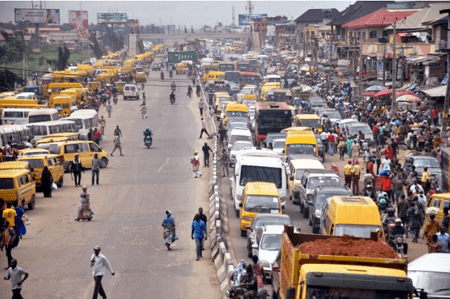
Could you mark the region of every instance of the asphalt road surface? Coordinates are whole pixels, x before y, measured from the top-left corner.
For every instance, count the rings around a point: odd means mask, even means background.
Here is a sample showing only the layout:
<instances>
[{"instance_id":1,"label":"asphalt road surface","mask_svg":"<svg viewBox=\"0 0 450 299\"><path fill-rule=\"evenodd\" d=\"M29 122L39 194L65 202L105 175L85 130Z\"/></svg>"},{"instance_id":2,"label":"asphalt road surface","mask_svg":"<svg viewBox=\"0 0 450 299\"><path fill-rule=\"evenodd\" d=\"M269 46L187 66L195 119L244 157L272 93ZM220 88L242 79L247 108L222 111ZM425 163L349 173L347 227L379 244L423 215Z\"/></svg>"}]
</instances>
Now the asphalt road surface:
<instances>
[{"instance_id":1,"label":"asphalt road surface","mask_svg":"<svg viewBox=\"0 0 450 299\"><path fill-rule=\"evenodd\" d=\"M199 140L200 122L197 98L186 98L187 87L190 82L182 75L173 75L178 87L176 92L177 100L174 106L169 103L170 85L169 75L162 83L157 72L151 72L145 88L147 97L148 119L142 119L139 107L142 101L123 101L120 95L118 105L113 105L112 117L108 118L103 106L98 115L104 115L106 122L105 136L100 146L109 153L113 147L112 139L115 126L119 125L123 133L122 144L124 157L116 151L107 168L100 170L100 185L91 186L91 171L87 170L82 175L81 185L88 185L94 217L90 222L75 222L81 187L74 187L70 174L65 174L64 187L53 192L53 198L43 198L42 193L38 193L35 210L25 212L31 220L27 233L12 254L20 266L29 272L30 276L23 286L22 296L33 299L72 298L80 299L91 298L94 287L90 259L94 245L99 245L117 273L113 277L107 272L102 282L108 298L220 298L220 290L214 267L208 249L204 253L204 259L195 262L195 244L190 235L192 219L199 206L208 207L206 192L208 183L207 168L200 168L204 175L199 179L193 178L190 160L195 149L199 150L207 139ZM167 209L171 210L176 221L179 240L173 244L171 252L164 245L161 224ZM149 150L144 146L142 133L148 125L153 131L153 145ZM11 298L10 281L0 282L0 298ZM0 265L3 270L7 263L5 253L1 252Z\"/></svg>"}]
</instances>

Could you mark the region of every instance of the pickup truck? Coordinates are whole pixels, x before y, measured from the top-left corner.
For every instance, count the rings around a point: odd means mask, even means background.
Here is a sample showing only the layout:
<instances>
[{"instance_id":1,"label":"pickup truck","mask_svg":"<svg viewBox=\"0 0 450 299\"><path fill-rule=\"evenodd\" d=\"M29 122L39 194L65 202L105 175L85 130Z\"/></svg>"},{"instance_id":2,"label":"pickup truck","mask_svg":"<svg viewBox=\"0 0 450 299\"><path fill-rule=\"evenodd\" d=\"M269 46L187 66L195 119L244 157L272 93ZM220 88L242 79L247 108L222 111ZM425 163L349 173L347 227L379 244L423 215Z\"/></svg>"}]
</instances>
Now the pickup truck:
<instances>
[{"instance_id":1,"label":"pickup truck","mask_svg":"<svg viewBox=\"0 0 450 299\"><path fill-rule=\"evenodd\" d=\"M305 243L320 241L341 242L347 237L353 240L348 244L356 244L356 240L364 243L378 240L348 237L349 236L339 237L310 234L296 233L293 226L285 226L282 236L282 244L280 254L281 259L279 265L273 264L273 279L278 279L272 284L278 286L273 292L280 298L284 299L359 298L364 294L364 298L410 298L415 291L412 281L407 275L407 258L366 257L360 253L352 256L350 252L359 252L357 248L351 248L355 245L349 245L345 251L347 255L331 255L321 254L322 249L331 250L330 248L321 248L313 254L301 252L300 246ZM374 242L383 256L395 256L395 252L389 253L390 248L384 249L385 243L379 242ZM304 247L311 250L311 243L307 243Z\"/></svg>"}]
</instances>

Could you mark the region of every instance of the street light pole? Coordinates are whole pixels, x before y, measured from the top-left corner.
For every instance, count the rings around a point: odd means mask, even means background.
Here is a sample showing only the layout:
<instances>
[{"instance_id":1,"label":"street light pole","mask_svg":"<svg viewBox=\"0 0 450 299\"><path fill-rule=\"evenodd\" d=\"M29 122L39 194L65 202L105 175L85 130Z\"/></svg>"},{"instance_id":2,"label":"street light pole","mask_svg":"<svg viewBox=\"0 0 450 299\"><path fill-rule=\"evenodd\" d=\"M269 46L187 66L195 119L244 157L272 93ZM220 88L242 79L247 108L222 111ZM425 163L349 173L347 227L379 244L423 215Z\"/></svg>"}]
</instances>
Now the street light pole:
<instances>
[{"instance_id":1,"label":"street light pole","mask_svg":"<svg viewBox=\"0 0 450 299\"><path fill-rule=\"evenodd\" d=\"M397 108L396 97L396 81L397 73L396 54L396 38L397 40L396 31L396 23L397 19L396 19L393 24L393 50L392 61L393 65L392 84L392 93L393 91L392 98L392 112L395 114Z\"/></svg>"}]
</instances>

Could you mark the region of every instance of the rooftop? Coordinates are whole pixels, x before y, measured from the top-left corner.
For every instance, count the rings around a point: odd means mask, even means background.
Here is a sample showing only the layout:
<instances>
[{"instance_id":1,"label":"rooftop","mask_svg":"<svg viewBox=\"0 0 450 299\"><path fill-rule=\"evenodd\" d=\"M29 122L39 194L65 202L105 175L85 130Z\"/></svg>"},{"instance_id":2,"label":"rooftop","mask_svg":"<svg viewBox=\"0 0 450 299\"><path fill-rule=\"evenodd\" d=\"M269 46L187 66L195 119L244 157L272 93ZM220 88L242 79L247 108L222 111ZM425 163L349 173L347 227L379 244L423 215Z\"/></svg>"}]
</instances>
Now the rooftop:
<instances>
[{"instance_id":1,"label":"rooftop","mask_svg":"<svg viewBox=\"0 0 450 299\"><path fill-rule=\"evenodd\" d=\"M295 23L319 23L323 21L325 19L332 19L336 16L337 16L339 12L338 10L333 8L334 9L310 9L308 10L296 19L295 18Z\"/></svg>"},{"instance_id":2,"label":"rooftop","mask_svg":"<svg viewBox=\"0 0 450 299\"><path fill-rule=\"evenodd\" d=\"M407 9L395 10L385 9L381 9L370 14L355 20L342 25L342 27L352 29L352 28L375 27L380 27L387 26L391 25L394 21L398 21L403 19L417 12L419 10Z\"/></svg>"}]
</instances>

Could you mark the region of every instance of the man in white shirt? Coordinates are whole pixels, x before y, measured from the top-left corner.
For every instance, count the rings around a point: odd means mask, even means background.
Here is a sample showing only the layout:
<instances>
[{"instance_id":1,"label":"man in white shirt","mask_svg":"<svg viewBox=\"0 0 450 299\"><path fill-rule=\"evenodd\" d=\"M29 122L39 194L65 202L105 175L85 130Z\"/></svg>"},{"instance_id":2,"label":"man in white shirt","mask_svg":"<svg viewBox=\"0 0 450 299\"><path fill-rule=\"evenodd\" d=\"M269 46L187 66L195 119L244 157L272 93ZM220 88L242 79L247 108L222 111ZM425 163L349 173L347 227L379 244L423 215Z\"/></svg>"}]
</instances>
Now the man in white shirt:
<instances>
[{"instance_id":1,"label":"man in white shirt","mask_svg":"<svg viewBox=\"0 0 450 299\"><path fill-rule=\"evenodd\" d=\"M13 298L19 298L17 299L23 298L20 293L22 288L22 283L27 279L29 274L23 269L19 267L17 267L17 262L16 258L11 260L11 265L8 269L6 276L5 275L4 280L8 280L11 279L11 287L13 295L12 299ZM22 275L24 275L24 277L22 280Z\"/></svg>"},{"instance_id":2,"label":"man in white shirt","mask_svg":"<svg viewBox=\"0 0 450 299\"><path fill-rule=\"evenodd\" d=\"M91 267L93 267L93 275L95 283L94 293L92 298L97 299L99 293L103 299L107 298L106 294L102 286L101 281L105 273L105 268L107 268L111 275L116 275L106 257L100 253L101 249L98 245L94 247L94 253L91 258Z\"/></svg>"},{"instance_id":3,"label":"man in white shirt","mask_svg":"<svg viewBox=\"0 0 450 299\"><path fill-rule=\"evenodd\" d=\"M385 156L385 159L381 161L382 171L384 170L388 170L388 171L392 170L390 168L391 160L387 157L389 156Z\"/></svg>"}]
</instances>

